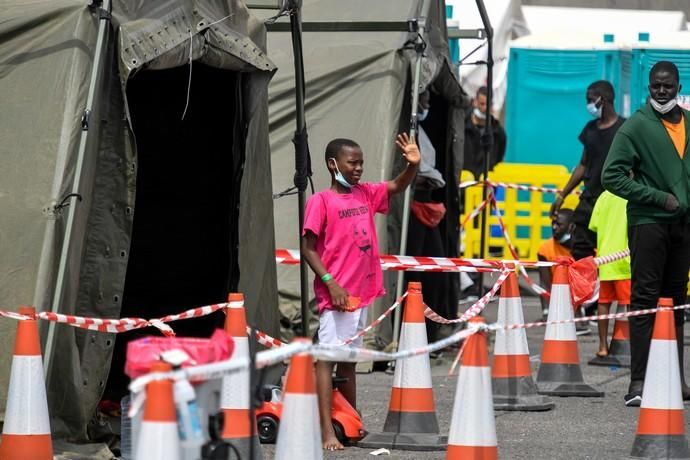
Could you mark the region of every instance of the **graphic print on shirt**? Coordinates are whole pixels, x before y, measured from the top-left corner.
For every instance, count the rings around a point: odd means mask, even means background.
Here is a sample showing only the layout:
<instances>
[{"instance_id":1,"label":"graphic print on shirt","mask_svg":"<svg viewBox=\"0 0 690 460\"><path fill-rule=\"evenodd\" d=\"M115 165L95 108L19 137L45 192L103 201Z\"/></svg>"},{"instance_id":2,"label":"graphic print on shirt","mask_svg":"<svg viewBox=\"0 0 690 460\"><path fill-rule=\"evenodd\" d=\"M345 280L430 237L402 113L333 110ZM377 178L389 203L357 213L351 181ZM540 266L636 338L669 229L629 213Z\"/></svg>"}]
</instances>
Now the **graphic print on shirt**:
<instances>
[{"instance_id":1,"label":"graphic print on shirt","mask_svg":"<svg viewBox=\"0 0 690 460\"><path fill-rule=\"evenodd\" d=\"M366 222L362 220L352 223L352 234L356 245L359 249L361 251L360 255L365 255L371 257L372 244L371 237L367 229Z\"/></svg>"}]
</instances>

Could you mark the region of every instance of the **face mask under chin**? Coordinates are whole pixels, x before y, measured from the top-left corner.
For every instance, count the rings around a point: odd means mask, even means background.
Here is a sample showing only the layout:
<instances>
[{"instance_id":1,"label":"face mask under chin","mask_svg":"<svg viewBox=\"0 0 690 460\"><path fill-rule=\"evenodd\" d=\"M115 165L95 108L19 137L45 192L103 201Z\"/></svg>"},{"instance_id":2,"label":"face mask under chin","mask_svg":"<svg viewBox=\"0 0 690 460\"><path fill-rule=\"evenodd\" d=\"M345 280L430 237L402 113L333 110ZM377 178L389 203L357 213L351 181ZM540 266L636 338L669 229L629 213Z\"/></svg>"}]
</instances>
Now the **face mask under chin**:
<instances>
[{"instance_id":1,"label":"face mask under chin","mask_svg":"<svg viewBox=\"0 0 690 460\"><path fill-rule=\"evenodd\" d=\"M564 244L568 242L571 238L572 237L571 233L567 233L563 235L557 240L559 244Z\"/></svg>"},{"instance_id":2,"label":"face mask under chin","mask_svg":"<svg viewBox=\"0 0 690 460\"><path fill-rule=\"evenodd\" d=\"M333 163L336 169L335 179L339 184L348 189L351 189L353 185L351 184L347 181L339 170L337 163L334 158Z\"/></svg>"},{"instance_id":3,"label":"face mask under chin","mask_svg":"<svg viewBox=\"0 0 690 460\"><path fill-rule=\"evenodd\" d=\"M675 98L670 100L664 104L661 104L652 98L650 98L650 104L654 110L662 114L665 114L671 111L677 104L677 99Z\"/></svg>"}]
</instances>

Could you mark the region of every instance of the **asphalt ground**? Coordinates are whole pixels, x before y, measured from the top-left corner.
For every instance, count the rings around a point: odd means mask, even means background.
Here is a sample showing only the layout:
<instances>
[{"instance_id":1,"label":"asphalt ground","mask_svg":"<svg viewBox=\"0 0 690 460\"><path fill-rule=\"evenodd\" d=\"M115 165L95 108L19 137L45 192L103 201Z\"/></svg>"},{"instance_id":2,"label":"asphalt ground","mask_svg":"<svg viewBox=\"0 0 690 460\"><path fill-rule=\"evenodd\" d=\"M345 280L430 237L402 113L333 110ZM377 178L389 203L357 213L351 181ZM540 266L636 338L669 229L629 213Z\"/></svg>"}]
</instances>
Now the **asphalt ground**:
<instances>
[{"instance_id":1,"label":"asphalt ground","mask_svg":"<svg viewBox=\"0 0 690 460\"><path fill-rule=\"evenodd\" d=\"M495 418L499 457L505 459L616 459L628 457L634 440L639 409L625 407L623 401L629 381L629 369L592 366L587 364L597 350L598 342L595 326L590 326L591 334L578 337L580 359L585 381L605 392L602 398L562 397L552 398L556 405L555 409L545 412L495 412ZM358 375L358 407L362 413L365 429L371 432L381 431L386 417L393 376L384 372ZM441 434L448 435L457 380L457 369L454 376L447 375L455 354L450 351L431 361L433 386L437 416ZM538 369L544 331L544 327L526 329L534 379ZM445 459L445 452L421 452L394 450L389 454L377 458L406 459ZM375 458L369 454L374 450L348 446L343 452L323 452L326 459L352 459ZM526 322L537 321L541 316L541 309L537 297L522 298ZM488 322L496 321L497 302L492 302L484 312ZM274 457L274 446L263 446L264 458L269 459ZM688 369L689 353L686 349L684 366ZM686 324L686 344L689 330ZM686 433L689 418L686 414Z\"/></svg>"}]
</instances>

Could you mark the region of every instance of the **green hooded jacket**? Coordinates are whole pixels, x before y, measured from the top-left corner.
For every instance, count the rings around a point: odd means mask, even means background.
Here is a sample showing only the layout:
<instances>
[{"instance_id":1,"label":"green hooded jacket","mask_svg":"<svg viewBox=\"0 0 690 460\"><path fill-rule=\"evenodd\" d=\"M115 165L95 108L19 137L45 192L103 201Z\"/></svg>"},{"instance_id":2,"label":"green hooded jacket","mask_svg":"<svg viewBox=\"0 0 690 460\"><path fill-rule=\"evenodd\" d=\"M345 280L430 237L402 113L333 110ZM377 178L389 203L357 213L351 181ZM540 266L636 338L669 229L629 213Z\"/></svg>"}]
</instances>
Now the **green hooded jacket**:
<instances>
[{"instance_id":1,"label":"green hooded jacket","mask_svg":"<svg viewBox=\"0 0 690 460\"><path fill-rule=\"evenodd\" d=\"M690 158L688 138L690 134L690 111L683 110L686 138L685 153L681 159L666 129L661 122L660 115L647 104L634 113L621 127L615 136L602 170L602 183L605 188L614 194L628 200L627 211L628 222L630 226L653 223L675 223L688 221L688 215L690 204ZM680 205L676 211L671 212L664 210L664 204L669 193L676 197ZM632 170L633 178L629 177Z\"/></svg>"}]
</instances>

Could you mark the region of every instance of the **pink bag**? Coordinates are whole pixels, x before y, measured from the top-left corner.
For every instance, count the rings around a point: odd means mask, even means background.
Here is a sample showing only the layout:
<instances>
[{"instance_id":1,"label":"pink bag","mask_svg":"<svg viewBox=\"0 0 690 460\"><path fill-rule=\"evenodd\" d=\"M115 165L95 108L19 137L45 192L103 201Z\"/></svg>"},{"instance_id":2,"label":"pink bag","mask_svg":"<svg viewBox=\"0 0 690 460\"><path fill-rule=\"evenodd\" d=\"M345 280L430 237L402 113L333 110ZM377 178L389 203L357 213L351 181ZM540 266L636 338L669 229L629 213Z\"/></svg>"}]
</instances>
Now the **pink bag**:
<instances>
[{"instance_id":1,"label":"pink bag","mask_svg":"<svg viewBox=\"0 0 690 460\"><path fill-rule=\"evenodd\" d=\"M152 363L159 360L162 352L176 349L184 351L189 357L188 361L181 365L184 367L226 360L231 357L234 349L234 340L221 329L217 329L210 338L170 337L145 337L128 343L125 372L130 378L134 379L149 372Z\"/></svg>"}]
</instances>

